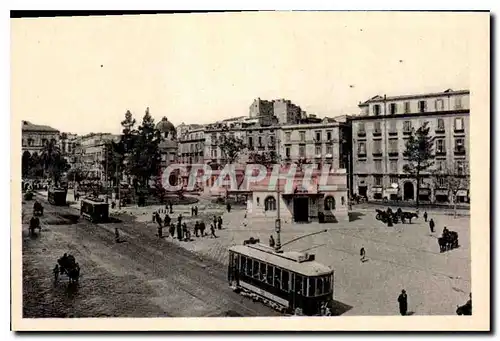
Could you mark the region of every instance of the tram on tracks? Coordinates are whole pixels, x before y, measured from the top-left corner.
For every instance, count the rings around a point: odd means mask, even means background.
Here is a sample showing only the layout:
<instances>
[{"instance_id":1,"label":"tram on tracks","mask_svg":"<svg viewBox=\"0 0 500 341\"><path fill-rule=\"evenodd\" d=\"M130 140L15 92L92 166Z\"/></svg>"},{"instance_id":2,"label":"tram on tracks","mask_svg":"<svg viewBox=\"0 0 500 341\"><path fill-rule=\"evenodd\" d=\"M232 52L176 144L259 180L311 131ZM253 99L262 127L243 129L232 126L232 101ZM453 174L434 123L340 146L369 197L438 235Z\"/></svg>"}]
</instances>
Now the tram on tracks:
<instances>
[{"instance_id":1,"label":"tram on tracks","mask_svg":"<svg viewBox=\"0 0 500 341\"><path fill-rule=\"evenodd\" d=\"M93 223L107 222L109 219L109 204L103 199L98 198L86 197L81 200L80 215L86 219Z\"/></svg>"},{"instance_id":2,"label":"tram on tracks","mask_svg":"<svg viewBox=\"0 0 500 341\"><path fill-rule=\"evenodd\" d=\"M299 308L305 316L319 316L324 315L326 311L331 310L333 295L334 271L327 266L316 262L313 254L294 252L276 252L274 249L258 243L258 240L251 240L251 242L247 241L242 245L232 246L229 250L228 281L233 290L258 301L262 302L283 313L293 314Z\"/></svg>"},{"instance_id":3,"label":"tram on tracks","mask_svg":"<svg viewBox=\"0 0 500 341\"><path fill-rule=\"evenodd\" d=\"M53 205L58 206L65 206L67 203L67 189L60 187L49 187L48 190L48 202Z\"/></svg>"}]
</instances>

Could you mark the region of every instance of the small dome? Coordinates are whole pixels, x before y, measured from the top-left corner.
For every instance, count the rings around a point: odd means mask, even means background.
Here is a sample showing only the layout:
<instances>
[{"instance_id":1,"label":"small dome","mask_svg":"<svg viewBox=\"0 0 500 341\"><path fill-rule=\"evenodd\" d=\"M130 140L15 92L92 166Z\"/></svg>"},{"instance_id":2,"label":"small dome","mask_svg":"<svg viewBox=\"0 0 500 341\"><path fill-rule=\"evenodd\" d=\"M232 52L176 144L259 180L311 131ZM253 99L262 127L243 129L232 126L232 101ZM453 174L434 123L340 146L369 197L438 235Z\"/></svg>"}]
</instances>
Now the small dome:
<instances>
[{"instance_id":1,"label":"small dome","mask_svg":"<svg viewBox=\"0 0 500 341\"><path fill-rule=\"evenodd\" d=\"M163 117L160 122L157 123L156 128L157 129L162 133L168 132L169 133L176 130L174 125L165 117Z\"/></svg>"}]
</instances>

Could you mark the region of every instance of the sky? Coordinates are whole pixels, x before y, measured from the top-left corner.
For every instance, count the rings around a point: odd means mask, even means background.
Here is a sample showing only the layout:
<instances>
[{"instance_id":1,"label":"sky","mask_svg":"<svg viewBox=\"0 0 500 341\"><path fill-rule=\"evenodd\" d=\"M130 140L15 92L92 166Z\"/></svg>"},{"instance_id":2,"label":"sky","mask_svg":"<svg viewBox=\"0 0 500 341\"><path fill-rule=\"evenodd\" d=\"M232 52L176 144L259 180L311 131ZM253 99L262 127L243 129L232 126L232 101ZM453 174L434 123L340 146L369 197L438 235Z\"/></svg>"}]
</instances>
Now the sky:
<instances>
[{"instance_id":1,"label":"sky","mask_svg":"<svg viewBox=\"0 0 500 341\"><path fill-rule=\"evenodd\" d=\"M479 13L314 12L229 13L23 19L11 19L11 113L16 119L49 125L62 131L83 134L94 132L119 133L125 112L129 109L140 122L147 106L156 122L165 116L174 124L207 123L231 117L247 115L253 99L289 99L309 113L320 117L359 113L358 103L376 95L397 95L469 88L470 54L481 52L470 50Z\"/></svg>"}]
</instances>

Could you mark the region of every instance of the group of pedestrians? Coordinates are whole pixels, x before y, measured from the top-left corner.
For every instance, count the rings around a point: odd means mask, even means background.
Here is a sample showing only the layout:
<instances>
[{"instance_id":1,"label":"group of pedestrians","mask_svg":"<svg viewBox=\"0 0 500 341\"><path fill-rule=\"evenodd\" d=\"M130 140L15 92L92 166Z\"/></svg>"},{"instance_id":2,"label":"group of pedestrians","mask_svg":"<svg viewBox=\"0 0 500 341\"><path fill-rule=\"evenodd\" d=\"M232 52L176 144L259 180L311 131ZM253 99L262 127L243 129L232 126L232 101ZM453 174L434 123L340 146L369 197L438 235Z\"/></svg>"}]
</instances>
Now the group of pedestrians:
<instances>
[{"instance_id":1,"label":"group of pedestrians","mask_svg":"<svg viewBox=\"0 0 500 341\"><path fill-rule=\"evenodd\" d=\"M157 231L157 235L159 238L163 238L163 228L168 228L168 235L175 239L176 238L183 241L191 241L191 230L183 219L182 213L178 215L176 223L172 222L172 219L167 212L162 220L159 210L153 213L152 221L158 224ZM204 221L197 220L193 227L195 237L204 237L208 235L212 238L217 238L215 231L222 229L223 221L222 217L214 215L211 223L209 227L210 231L210 235L206 231L206 226ZM191 210L192 216L198 216L198 207L194 206Z\"/></svg>"}]
</instances>

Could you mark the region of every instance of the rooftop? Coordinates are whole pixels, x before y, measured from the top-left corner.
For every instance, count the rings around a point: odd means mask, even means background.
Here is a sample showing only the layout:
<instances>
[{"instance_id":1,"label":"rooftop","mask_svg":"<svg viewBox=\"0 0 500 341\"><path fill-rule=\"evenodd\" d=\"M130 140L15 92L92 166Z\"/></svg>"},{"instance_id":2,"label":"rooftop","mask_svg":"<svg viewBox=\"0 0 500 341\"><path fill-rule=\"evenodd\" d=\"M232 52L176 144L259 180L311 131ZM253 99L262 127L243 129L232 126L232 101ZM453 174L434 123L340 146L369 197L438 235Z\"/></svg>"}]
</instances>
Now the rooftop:
<instances>
[{"instance_id":1,"label":"rooftop","mask_svg":"<svg viewBox=\"0 0 500 341\"><path fill-rule=\"evenodd\" d=\"M28 121L22 121L22 131L42 132L52 132L57 133L60 131L56 129L46 125L37 125L32 123Z\"/></svg>"},{"instance_id":2,"label":"rooftop","mask_svg":"<svg viewBox=\"0 0 500 341\"><path fill-rule=\"evenodd\" d=\"M429 97L437 97L447 95L463 95L471 93L469 90L457 90L447 89L441 92L426 93L416 94L411 94L391 96L385 96L377 95L359 104L359 106L364 106L370 103L380 102L385 100L388 101L408 99L424 98Z\"/></svg>"}]
</instances>

